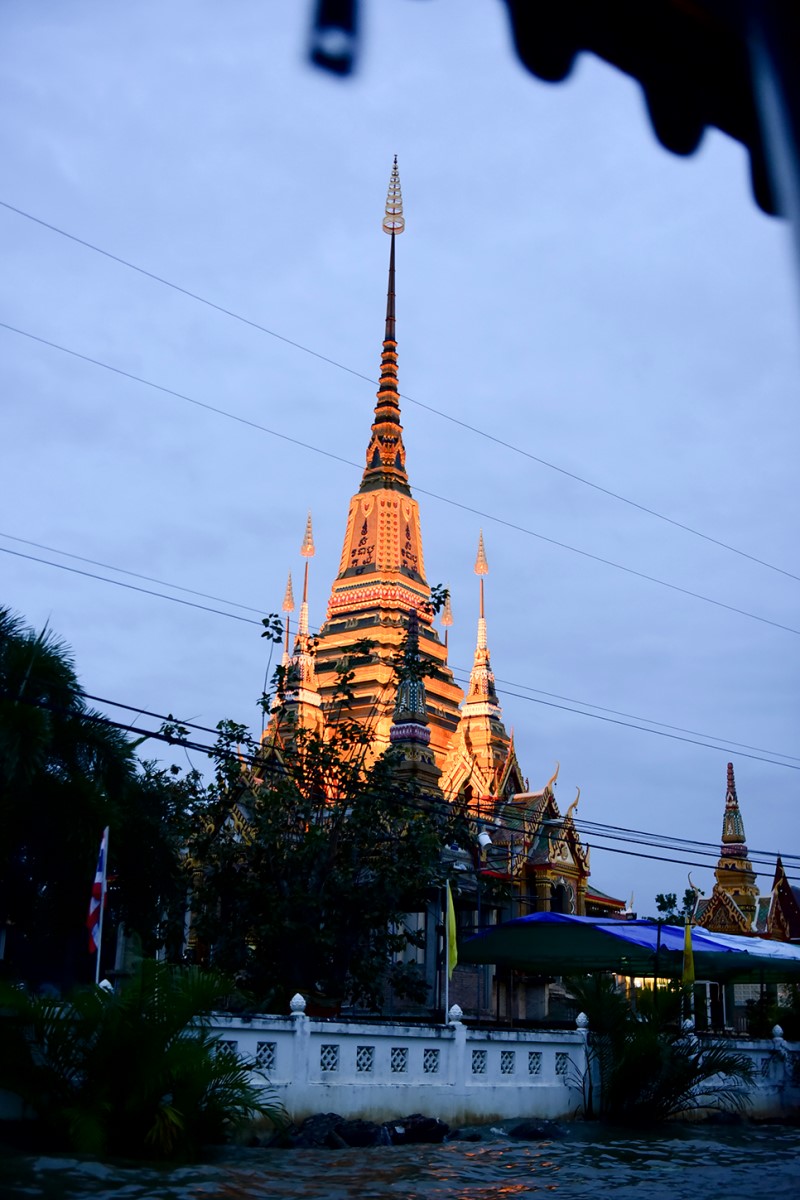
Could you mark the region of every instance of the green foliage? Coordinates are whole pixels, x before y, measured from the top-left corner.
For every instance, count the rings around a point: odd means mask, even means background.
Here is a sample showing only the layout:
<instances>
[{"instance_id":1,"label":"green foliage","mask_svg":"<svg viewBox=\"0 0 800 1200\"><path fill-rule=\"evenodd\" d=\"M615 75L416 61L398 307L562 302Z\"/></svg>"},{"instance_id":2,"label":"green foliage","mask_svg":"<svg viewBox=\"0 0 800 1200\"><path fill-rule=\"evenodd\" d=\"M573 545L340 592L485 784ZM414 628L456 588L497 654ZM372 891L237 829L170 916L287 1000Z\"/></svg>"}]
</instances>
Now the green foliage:
<instances>
[{"instance_id":1,"label":"green foliage","mask_svg":"<svg viewBox=\"0 0 800 1200\"><path fill-rule=\"evenodd\" d=\"M653 919L659 919L668 923L682 924L691 919L693 916L698 894L691 888L686 888L679 908L676 893L657 894L655 898L656 907L660 916Z\"/></svg>"},{"instance_id":2,"label":"green foliage","mask_svg":"<svg viewBox=\"0 0 800 1200\"><path fill-rule=\"evenodd\" d=\"M16 1093L39 1118L43 1133L52 1145L88 1153L175 1159L195 1156L202 1146L220 1139L256 1114L282 1121L280 1106L269 1102L251 1080L249 1066L233 1052L220 1048L204 1021L230 985L221 975L146 961L116 995L95 987L75 992L68 1001L33 997L17 989L5 988L0 998L0 1086Z\"/></svg>"},{"instance_id":3,"label":"green foliage","mask_svg":"<svg viewBox=\"0 0 800 1200\"><path fill-rule=\"evenodd\" d=\"M648 1125L691 1112L710 1110L740 1110L747 1105L746 1087L752 1082L753 1070L749 1057L679 1030L681 988L675 987L640 993L635 1013L623 994L616 989L612 976L596 976L567 980L569 989L589 1019L589 1070L580 1083L583 1090L585 1115L627 1125Z\"/></svg>"},{"instance_id":4,"label":"green foliage","mask_svg":"<svg viewBox=\"0 0 800 1200\"><path fill-rule=\"evenodd\" d=\"M398 779L393 752L371 759L369 731L348 716L351 677L345 671L340 678L338 718L324 736L297 726L284 706L279 676L278 709L272 713L276 736L259 750L241 729L221 728L217 756L217 777L198 810L198 820L188 848L195 867L195 916L202 961L205 957L236 977L264 1003L284 1009L294 992L380 1008L391 959L421 939L405 925L406 914L424 910L428 891L441 877L440 850L446 839L450 817L446 806L420 795L414 785ZM394 971L394 983L419 999L421 982L414 972ZM239 745L246 755L257 755L255 767L246 773L230 752Z\"/></svg>"},{"instance_id":5,"label":"green foliage","mask_svg":"<svg viewBox=\"0 0 800 1200\"><path fill-rule=\"evenodd\" d=\"M180 863L183 812L187 798L185 785L166 772L142 766L134 756L132 743L88 706L69 651L48 629L35 633L7 610L0 609L0 864L0 921L8 924L7 962L20 978L62 984L74 978L87 978L93 970L84 924L101 833L106 824L111 827L110 845L108 931L119 918L139 934L149 953L164 942L163 915L177 901L182 882Z\"/></svg>"},{"instance_id":6,"label":"green foliage","mask_svg":"<svg viewBox=\"0 0 800 1200\"><path fill-rule=\"evenodd\" d=\"M800 1040L800 985L790 984L778 988L768 987L759 999L747 1001L747 1031L752 1036L763 1038L771 1037L775 1025L781 1026L785 1038L790 1041Z\"/></svg>"}]
</instances>

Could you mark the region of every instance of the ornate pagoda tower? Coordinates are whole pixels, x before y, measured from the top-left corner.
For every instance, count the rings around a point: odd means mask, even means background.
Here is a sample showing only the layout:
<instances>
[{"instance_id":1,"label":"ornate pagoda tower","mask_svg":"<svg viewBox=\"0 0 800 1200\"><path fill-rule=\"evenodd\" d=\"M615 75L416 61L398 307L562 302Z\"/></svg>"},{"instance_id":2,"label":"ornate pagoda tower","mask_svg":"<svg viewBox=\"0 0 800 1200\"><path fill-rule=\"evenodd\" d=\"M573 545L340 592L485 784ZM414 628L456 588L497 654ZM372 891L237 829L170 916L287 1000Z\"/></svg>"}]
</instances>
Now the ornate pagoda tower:
<instances>
[{"instance_id":1,"label":"ornate pagoda tower","mask_svg":"<svg viewBox=\"0 0 800 1200\"><path fill-rule=\"evenodd\" d=\"M524 781L516 759L512 738L503 724L488 647L484 581L489 569L481 530L474 570L479 579L479 609L476 644L466 699L462 705L458 728L446 763L442 786L446 795L464 795L468 801L479 801L525 791Z\"/></svg>"},{"instance_id":2,"label":"ornate pagoda tower","mask_svg":"<svg viewBox=\"0 0 800 1200\"><path fill-rule=\"evenodd\" d=\"M727 763L727 783L720 856L715 874L716 880L711 897L698 907L697 924L712 931L728 933L753 933L759 894L754 870L748 856L743 819L740 812L736 789L733 764Z\"/></svg>"},{"instance_id":3,"label":"ornate pagoda tower","mask_svg":"<svg viewBox=\"0 0 800 1200\"><path fill-rule=\"evenodd\" d=\"M352 675L353 704L348 715L372 728L375 754L389 747L397 681L395 669L410 613L416 614L420 657L428 663L425 689L430 746L436 761L442 762L459 721L459 705L463 696L447 664L447 651L432 624L431 590L426 579L418 505L412 495L407 473L399 406L395 297L395 266L396 238L405 229L400 180L395 156L382 228L391 238L385 325L379 385L361 484L350 503L338 575L333 583L325 620L317 639L315 668L323 710L330 717L336 706L337 670L346 664ZM367 639L371 644L367 651L362 644Z\"/></svg>"}]
</instances>

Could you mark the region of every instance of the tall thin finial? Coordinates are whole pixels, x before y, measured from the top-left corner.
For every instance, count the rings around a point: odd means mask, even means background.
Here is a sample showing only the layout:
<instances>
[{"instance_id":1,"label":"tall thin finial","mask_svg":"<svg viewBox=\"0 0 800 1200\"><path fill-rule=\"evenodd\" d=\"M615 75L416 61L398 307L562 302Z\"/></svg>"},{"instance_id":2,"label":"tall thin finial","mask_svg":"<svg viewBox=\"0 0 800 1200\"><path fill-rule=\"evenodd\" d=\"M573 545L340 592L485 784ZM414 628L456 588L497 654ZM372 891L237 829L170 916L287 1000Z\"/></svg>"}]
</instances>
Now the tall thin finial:
<instances>
[{"instance_id":1,"label":"tall thin finial","mask_svg":"<svg viewBox=\"0 0 800 1200\"><path fill-rule=\"evenodd\" d=\"M405 228L405 220L403 214L402 196L397 159L395 154L387 195L385 214L382 225L383 230L388 234L392 235L402 233Z\"/></svg>"},{"instance_id":2,"label":"tall thin finial","mask_svg":"<svg viewBox=\"0 0 800 1200\"><path fill-rule=\"evenodd\" d=\"M361 491L388 486L410 495L405 465L405 451L402 439L398 382L396 328L395 253L395 235L405 230L399 174L396 155L390 179L382 228L391 236L384 339L381 360L379 386Z\"/></svg>"},{"instance_id":3,"label":"tall thin finial","mask_svg":"<svg viewBox=\"0 0 800 1200\"><path fill-rule=\"evenodd\" d=\"M486 557L482 529L479 535L479 545L474 570L476 574L480 577L480 607L479 612L480 620L484 621L484 581L483 577L488 574L489 569Z\"/></svg>"},{"instance_id":4,"label":"tall thin finial","mask_svg":"<svg viewBox=\"0 0 800 1200\"><path fill-rule=\"evenodd\" d=\"M308 589L309 559L314 556L315 552L313 537L311 512L309 510L307 518L304 536L300 552L305 559L304 574L303 597L300 609L298 625L298 637L307 636L309 631L308 622Z\"/></svg>"},{"instance_id":5,"label":"tall thin finial","mask_svg":"<svg viewBox=\"0 0 800 1200\"><path fill-rule=\"evenodd\" d=\"M405 220L403 214L402 196L396 155L395 154L387 195L385 213L382 224L383 231L391 235L391 243L387 297L385 341L396 341L395 280L395 235L403 232L405 228Z\"/></svg>"},{"instance_id":6,"label":"tall thin finial","mask_svg":"<svg viewBox=\"0 0 800 1200\"><path fill-rule=\"evenodd\" d=\"M295 605L291 572L289 572L286 589L282 605L282 611L286 613L285 624L284 651L284 665L288 664L290 614L294 611Z\"/></svg>"},{"instance_id":7,"label":"tall thin finial","mask_svg":"<svg viewBox=\"0 0 800 1200\"><path fill-rule=\"evenodd\" d=\"M453 624L453 615L449 589L446 594L440 620L441 624L444 629L444 643L446 649L448 646L448 639L449 629Z\"/></svg>"}]
</instances>

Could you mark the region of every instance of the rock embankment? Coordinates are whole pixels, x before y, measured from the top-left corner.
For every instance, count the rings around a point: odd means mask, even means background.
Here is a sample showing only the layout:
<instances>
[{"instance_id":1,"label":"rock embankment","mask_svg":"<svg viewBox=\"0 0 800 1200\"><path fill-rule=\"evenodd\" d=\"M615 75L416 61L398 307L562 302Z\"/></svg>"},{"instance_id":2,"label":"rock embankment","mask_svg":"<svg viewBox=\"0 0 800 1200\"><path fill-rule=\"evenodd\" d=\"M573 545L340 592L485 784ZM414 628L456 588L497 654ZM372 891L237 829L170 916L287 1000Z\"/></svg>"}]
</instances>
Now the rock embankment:
<instances>
[{"instance_id":1,"label":"rock embankment","mask_svg":"<svg viewBox=\"0 0 800 1200\"><path fill-rule=\"evenodd\" d=\"M475 1141L483 1140L484 1133L503 1134L514 1140L553 1140L564 1136L563 1128L548 1120L526 1120L508 1125L503 1130L497 1129L482 1132L476 1128L452 1130L444 1121L419 1114L412 1114L382 1123L361 1119L347 1119L336 1113L319 1113L307 1118L299 1125L290 1124L270 1134L253 1137L251 1144L267 1148L296 1149L327 1148L331 1149L420 1144L436 1144L455 1139Z\"/></svg>"}]
</instances>

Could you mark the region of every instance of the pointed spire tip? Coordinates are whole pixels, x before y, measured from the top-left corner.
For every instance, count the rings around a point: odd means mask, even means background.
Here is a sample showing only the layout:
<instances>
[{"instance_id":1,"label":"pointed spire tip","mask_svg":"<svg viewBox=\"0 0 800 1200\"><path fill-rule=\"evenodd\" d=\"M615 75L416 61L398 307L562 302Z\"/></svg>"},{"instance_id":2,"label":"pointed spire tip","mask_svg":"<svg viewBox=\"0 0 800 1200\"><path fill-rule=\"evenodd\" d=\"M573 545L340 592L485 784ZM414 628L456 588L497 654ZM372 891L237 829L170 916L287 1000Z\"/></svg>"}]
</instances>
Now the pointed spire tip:
<instances>
[{"instance_id":1,"label":"pointed spire tip","mask_svg":"<svg viewBox=\"0 0 800 1200\"><path fill-rule=\"evenodd\" d=\"M303 557L308 558L315 556L315 548L313 538L311 510L309 510L307 518L304 536L300 552Z\"/></svg>"},{"instance_id":2,"label":"pointed spire tip","mask_svg":"<svg viewBox=\"0 0 800 1200\"><path fill-rule=\"evenodd\" d=\"M292 577L291 573L289 571L286 589L282 605L282 611L289 613L294 611L295 603L293 592Z\"/></svg>"},{"instance_id":3,"label":"pointed spire tip","mask_svg":"<svg viewBox=\"0 0 800 1200\"><path fill-rule=\"evenodd\" d=\"M382 225L384 232L392 235L402 233L405 228L405 220L403 214L402 196L397 159L395 154L387 195L384 219Z\"/></svg>"},{"instance_id":4,"label":"pointed spire tip","mask_svg":"<svg viewBox=\"0 0 800 1200\"><path fill-rule=\"evenodd\" d=\"M482 529L479 536L478 552L476 560L474 570L477 575L484 575L488 574L489 568L486 556Z\"/></svg>"}]
</instances>

